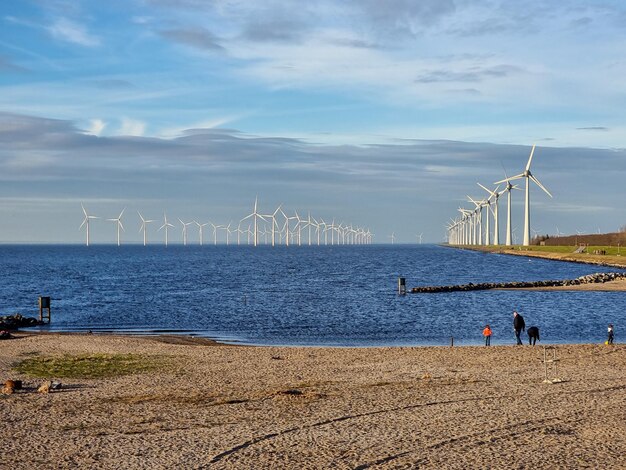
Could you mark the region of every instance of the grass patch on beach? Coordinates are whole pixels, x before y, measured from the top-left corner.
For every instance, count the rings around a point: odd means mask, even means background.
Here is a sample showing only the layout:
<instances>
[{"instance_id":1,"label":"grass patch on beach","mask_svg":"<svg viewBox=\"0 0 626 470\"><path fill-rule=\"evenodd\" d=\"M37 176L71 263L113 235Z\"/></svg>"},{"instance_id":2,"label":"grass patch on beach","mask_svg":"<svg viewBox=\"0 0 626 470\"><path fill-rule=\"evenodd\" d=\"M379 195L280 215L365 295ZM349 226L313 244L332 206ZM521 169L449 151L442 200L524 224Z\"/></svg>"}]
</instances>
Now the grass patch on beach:
<instances>
[{"instance_id":1,"label":"grass patch on beach","mask_svg":"<svg viewBox=\"0 0 626 470\"><path fill-rule=\"evenodd\" d=\"M168 361L163 357L148 357L135 354L84 354L80 355L48 356L32 357L19 362L14 368L15 371L37 378L56 378L89 379L113 377L151 372L161 369L167 365Z\"/></svg>"}]
</instances>

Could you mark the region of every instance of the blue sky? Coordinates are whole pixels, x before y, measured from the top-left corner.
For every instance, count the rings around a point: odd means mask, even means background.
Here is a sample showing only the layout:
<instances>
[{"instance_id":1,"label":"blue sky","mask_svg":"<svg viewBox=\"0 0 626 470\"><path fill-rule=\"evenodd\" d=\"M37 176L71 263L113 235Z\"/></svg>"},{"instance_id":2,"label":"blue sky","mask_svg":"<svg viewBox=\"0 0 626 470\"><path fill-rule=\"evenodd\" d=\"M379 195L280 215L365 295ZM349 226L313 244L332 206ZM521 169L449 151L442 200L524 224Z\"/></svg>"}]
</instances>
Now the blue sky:
<instances>
[{"instance_id":1,"label":"blue sky","mask_svg":"<svg viewBox=\"0 0 626 470\"><path fill-rule=\"evenodd\" d=\"M626 158L623 117L626 104L626 5L618 1L526 2L454 0L269 1L139 0L118 1L20 0L0 3L0 242L80 242L81 200L94 214L112 218L127 206L126 241L139 241L137 209L155 219L166 209L171 217L228 223L249 213L256 194L266 212L282 202L287 208L370 227L382 243L393 230L399 241L411 242L422 231L425 241L441 241L445 224L468 195L481 197L477 182L487 185L503 177L503 165L509 174L522 172L532 143L538 144L532 170L554 195L554 199L533 192L533 225L543 232L612 231L626 224ZM94 241L113 242L114 225L102 222L94 231ZM520 198L515 202L514 225L522 229Z\"/></svg>"}]
</instances>

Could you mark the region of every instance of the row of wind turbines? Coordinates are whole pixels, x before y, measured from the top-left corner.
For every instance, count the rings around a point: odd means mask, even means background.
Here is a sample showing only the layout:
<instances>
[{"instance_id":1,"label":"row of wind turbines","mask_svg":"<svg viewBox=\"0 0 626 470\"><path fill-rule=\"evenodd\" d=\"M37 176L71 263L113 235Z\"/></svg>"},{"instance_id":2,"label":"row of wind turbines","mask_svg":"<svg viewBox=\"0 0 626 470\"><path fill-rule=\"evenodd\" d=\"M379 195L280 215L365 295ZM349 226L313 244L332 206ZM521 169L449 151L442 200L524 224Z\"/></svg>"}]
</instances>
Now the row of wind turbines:
<instances>
[{"instance_id":1,"label":"row of wind turbines","mask_svg":"<svg viewBox=\"0 0 626 470\"><path fill-rule=\"evenodd\" d=\"M231 244L231 237L236 239L237 246L243 243L256 246L263 244L274 246L279 245L340 245L362 245L371 244L374 235L369 229L347 223L327 222L322 218L313 218L309 212L306 218L301 218L296 210L291 216L283 210L282 204L269 214L261 214L258 210L258 198L255 198L253 212L242 218L235 229L232 223L219 225L209 221L201 223L195 220L186 222L178 218L182 232L182 245L188 245L188 227L195 225L198 230L198 240L200 245L204 245L204 228L210 225L213 230L213 244L218 245L218 231L224 231L226 245ZM90 246L90 227L93 220L101 218L89 213L81 202L84 218L79 229L85 228L86 236L86 245ZM108 218L103 220L116 223L116 245L121 246L121 233L125 231L122 219L125 212L125 207L116 218ZM139 233L143 233L143 246L148 245L148 225L158 220L147 219L138 211L140 222ZM162 225L157 229L164 232L164 245L169 246L169 230L175 228L164 212Z\"/></svg>"},{"instance_id":2,"label":"row of wind turbines","mask_svg":"<svg viewBox=\"0 0 626 470\"><path fill-rule=\"evenodd\" d=\"M459 208L460 215L452 219L447 226L447 236L449 244L458 245L500 245L499 211L498 204L500 196L507 193L507 213L505 239L505 245L512 246L511 202L513 190L522 190L510 182L521 179L525 179L525 202L524 223L523 246L529 246L531 238L530 213L530 191L531 181L544 191L548 196L553 197L530 170L535 148L533 144L527 164L523 172L517 175L509 177L505 174L505 179L493 183L497 187L490 189L477 183L489 196L476 199L468 196L468 200L475 206L471 209ZM486 208L485 222L483 225L483 208ZM494 227L492 232L490 220L492 215ZM504 184L504 188L500 190L500 184Z\"/></svg>"}]
</instances>

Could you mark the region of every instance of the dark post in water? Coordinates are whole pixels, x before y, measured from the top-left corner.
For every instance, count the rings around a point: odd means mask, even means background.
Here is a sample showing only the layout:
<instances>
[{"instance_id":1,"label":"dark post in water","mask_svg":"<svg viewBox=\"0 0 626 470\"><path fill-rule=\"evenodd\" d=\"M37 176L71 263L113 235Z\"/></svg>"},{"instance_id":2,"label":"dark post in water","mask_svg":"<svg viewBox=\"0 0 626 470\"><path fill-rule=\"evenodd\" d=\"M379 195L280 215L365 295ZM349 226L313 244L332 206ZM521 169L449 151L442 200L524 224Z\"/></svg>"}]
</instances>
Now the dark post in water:
<instances>
[{"instance_id":1,"label":"dark post in water","mask_svg":"<svg viewBox=\"0 0 626 470\"><path fill-rule=\"evenodd\" d=\"M49 324L51 320L51 314L50 297L48 296L40 296L39 299L39 322L43 322L45 317L47 320ZM47 311L47 315L44 315L44 309L48 310Z\"/></svg>"},{"instance_id":2,"label":"dark post in water","mask_svg":"<svg viewBox=\"0 0 626 470\"><path fill-rule=\"evenodd\" d=\"M406 279L403 277L399 277L398 280L398 294L401 295L405 295L406 293Z\"/></svg>"}]
</instances>

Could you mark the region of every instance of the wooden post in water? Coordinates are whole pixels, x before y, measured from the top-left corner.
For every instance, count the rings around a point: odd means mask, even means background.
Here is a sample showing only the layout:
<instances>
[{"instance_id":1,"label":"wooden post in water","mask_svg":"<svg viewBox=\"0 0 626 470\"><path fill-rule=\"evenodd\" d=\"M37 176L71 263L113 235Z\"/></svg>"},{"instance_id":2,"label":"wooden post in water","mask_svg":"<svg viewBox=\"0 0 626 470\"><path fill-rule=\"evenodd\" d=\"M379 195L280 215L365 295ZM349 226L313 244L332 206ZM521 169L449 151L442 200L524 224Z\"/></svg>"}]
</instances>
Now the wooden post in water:
<instances>
[{"instance_id":1,"label":"wooden post in water","mask_svg":"<svg viewBox=\"0 0 626 470\"><path fill-rule=\"evenodd\" d=\"M453 347L454 347L454 339L451 335L450 340L450 346Z\"/></svg>"},{"instance_id":2,"label":"wooden post in water","mask_svg":"<svg viewBox=\"0 0 626 470\"><path fill-rule=\"evenodd\" d=\"M406 279L403 277L399 277L398 280L398 294L401 295L405 295L406 293Z\"/></svg>"},{"instance_id":3,"label":"wooden post in water","mask_svg":"<svg viewBox=\"0 0 626 470\"><path fill-rule=\"evenodd\" d=\"M39 296L39 322L43 322L46 318L49 324L51 320L51 315L50 296ZM47 310L47 315L44 314L44 310Z\"/></svg>"}]
</instances>

